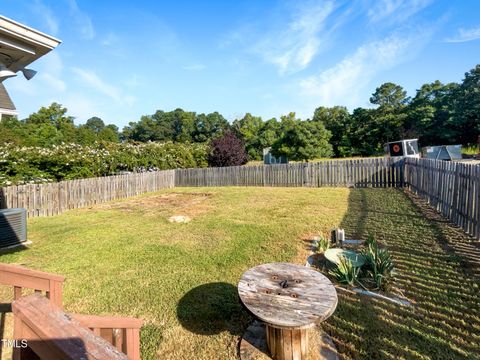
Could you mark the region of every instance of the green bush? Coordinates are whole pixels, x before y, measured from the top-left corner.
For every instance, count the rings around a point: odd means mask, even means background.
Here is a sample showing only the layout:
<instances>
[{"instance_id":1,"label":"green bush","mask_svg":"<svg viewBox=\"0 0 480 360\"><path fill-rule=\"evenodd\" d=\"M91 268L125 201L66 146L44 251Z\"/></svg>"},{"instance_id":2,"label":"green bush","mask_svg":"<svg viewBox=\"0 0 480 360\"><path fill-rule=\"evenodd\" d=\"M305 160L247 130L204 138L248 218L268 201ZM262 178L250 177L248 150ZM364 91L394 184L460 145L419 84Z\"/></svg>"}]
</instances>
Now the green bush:
<instances>
[{"instance_id":1,"label":"green bush","mask_svg":"<svg viewBox=\"0 0 480 360\"><path fill-rule=\"evenodd\" d=\"M370 236L367 242L368 248L364 251L364 255L366 260L364 267L364 270L372 277L377 289L386 290L392 278L393 264L389 252L385 249L378 248L378 244L374 238Z\"/></svg>"},{"instance_id":2,"label":"green bush","mask_svg":"<svg viewBox=\"0 0 480 360\"><path fill-rule=\"evenodd\" d=\"M322 235L319 237L318 244L318 250L321 254L330 248L330 239Z\"/></svg>"},{"instance_id":3,"label":"green bush","mask_svg":"<svg viewBox=\"0 0 480 360\"><path fill-rule=\"evenodd\" d=\"M359 267L354 267L350 259L342 257L339 257L339 262L333 269L329 270L329 274L331 275L340 283L352 286L358 282L358 276L360 269Z\"/></svg>"},{"instance_id":4,"label":"green bush","mask_svg":"<svg viewBox=\"0 0 480 360\"><path fill-rule=\"evenodd\" d=\"M98 142L90 146L75 144L54 145L50 147L20 147L12 144L3 146L0 150L0 186L6 186L15 184L36 183L82 178L113 175L123 171L140 172L179 168L202 167L207 167L206 155L207 151L206 145L165 142L161 143L150 142L137 144L125 143Z\"/></svg>"}]
</instances>

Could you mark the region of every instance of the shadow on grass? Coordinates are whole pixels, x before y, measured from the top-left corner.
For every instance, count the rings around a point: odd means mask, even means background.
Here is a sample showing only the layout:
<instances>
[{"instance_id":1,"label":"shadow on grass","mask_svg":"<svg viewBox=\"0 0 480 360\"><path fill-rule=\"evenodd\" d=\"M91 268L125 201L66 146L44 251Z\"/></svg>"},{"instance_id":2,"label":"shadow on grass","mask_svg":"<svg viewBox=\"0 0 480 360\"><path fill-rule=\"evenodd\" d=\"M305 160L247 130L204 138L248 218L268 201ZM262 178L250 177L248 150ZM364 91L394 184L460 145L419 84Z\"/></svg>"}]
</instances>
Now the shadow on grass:
<instances>
[{"instance_id":1,"label":"shadow on grass","mask_svg":"<svg viewBox=\"0 0 480 360\"><path fill-rule=\"evenodd\" d=\"M21 244L18 244L13 247L9 248L0 248L0 256L3 255L12 254L17 252L24 251L30 249L26 246Z\"/></svg>"},{"instance_id":2,"label":"shadow on grass","mask_svg":"<svg viewBox=\"0 0 480 360\"><path fill-rule=\"evenodd\" d=\"M228 283L219 282L204 284L194 288L188 292L182 297L177 306L177 317L182 326L193 333L204 335L213 335L225 331L229 331L232 335L241 336L245 329L242 325L245 321L241 320L247 316L245 311L241 306L236 287Z\"/></svg>"},{"instance_id":3,"label":"shadow on grass","mask_svg":"<svg viewBox=\"0 0 480 360\"><path fill-rule=\"evenodd\" d=\"M393 291L411 301L414 306L401 306L374 298L338 290L339 302L336 312L322 326L334 340L342 358L391 358L416 358L459 359L480 358L480 303L478 279L465 267L467 259L457 248L464 249L470 242L467 235L457 231L455 226L425 213L426 209L419 206L402 191L394 189L351 189L349 197L349 207L339 227L346 229L346 237L365 239L368 234L374 235L391 253L396 269L396 278ZM467 255L475 251L470 246Z\"/></svg>"}]
</instances>

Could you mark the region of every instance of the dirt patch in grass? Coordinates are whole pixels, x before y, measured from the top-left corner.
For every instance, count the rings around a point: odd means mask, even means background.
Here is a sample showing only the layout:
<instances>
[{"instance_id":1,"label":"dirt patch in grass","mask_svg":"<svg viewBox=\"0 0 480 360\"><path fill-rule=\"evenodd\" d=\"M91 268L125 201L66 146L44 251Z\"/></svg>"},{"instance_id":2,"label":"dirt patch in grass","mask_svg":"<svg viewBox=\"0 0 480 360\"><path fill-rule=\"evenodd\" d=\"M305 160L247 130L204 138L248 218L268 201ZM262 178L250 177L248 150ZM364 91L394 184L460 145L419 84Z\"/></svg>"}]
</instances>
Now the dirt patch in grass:
<instances>
[{"instance_id":1,"label":"dirt patch in grass","mask_svg":"<svg viewBox=\"0 0 480 360\"><path fill-rule=\"evenodd\" d=\"M141 212L145 215L155 215L159 213L165 213L171 215L183 215L192 218L199 215L204 214L211 210L214 206L208 201L213 197L213 193L199 192L171 192L150 196L143 196L128 200L130 201L115 202L99 205L96 209L109 209L132 213Z\"/></svg>"}]
</instances>

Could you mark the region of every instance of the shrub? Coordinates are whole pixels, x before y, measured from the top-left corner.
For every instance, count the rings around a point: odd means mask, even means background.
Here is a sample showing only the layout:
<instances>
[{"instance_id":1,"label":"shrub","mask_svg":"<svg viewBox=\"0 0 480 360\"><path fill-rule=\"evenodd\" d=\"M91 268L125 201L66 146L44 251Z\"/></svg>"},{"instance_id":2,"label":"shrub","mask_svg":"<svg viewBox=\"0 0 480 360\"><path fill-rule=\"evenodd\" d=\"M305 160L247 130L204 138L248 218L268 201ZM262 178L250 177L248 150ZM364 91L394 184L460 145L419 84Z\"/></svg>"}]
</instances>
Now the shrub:
<instances>
[{"instance_id":1,"label":"shrub","mask_svg":"<svg viewBox=\"0 0 480 360\"><path fill-rule=\"evenodd\" d=\"M358 276L360 268L353 266L351 260L343 257L339 257L339 263L333 269L329 270L329 274L333 276L338 282L352 286L356 283L358 283Z\"/></svg>"},{"instance_id":2,"label":"shrub","mask_svg":"<svg viewBox=\"0 0 480 360\"><path fill-rule=\"evenodd\" d=\"M386 290L387 287L392 278L393 264L389 252L385 249L378 248L378 244L373 237L369 237L368 243L368 247L364 254L366 260L365 267L366 272L372 277L377 289Z\"/></svg>"},{"instance_id":3,"label":"shrub","mask_svg":"<svg viewBox=\"0 0 480 360\"><path fill-rule=\"evenodd\" d=\"M318 250L321 254L330 248L330 239L322 235L319 237L318 244Z\"/></svg>"},{"instance_id":4,"label":"shrub","mask_svg":"<svg viewBox=\"0 0 480 360\"><path fill-rule=\"evenodd\" d=\"M236 137L233 132L227 131L222 137L212 140L208 157L208 164L213 167L239 166L245 164L247 161L247 156L244 142Z\"/></svg>"},{"instance_id":5,"label":"shrub","mask_svg":"<svg viewBox=\"0 0 480 360\"><path fill-rule=\"evenodd\" d=\"M46 148L40 147L19 147L11 144L3 146L0 150L0 187L14 184L37 183L61 180L112 175L125 171L140 172L169 169L207 166L206 155L207 147L202 144L153 143L155 142L136 144L126 143L98 142L90 146L71 144L54 145Z\"/></svg>"}]
</instances>

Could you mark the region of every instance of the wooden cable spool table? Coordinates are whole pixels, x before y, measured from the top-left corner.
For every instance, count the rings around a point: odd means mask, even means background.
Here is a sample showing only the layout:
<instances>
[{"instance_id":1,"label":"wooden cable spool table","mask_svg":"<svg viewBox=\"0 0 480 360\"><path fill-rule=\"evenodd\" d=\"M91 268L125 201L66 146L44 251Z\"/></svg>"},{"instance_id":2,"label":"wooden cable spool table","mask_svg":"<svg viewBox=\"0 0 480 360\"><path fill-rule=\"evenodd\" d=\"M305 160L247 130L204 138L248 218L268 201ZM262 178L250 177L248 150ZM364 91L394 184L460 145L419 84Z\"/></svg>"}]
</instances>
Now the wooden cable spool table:
<instances>
[{"instance_id":1,"label":"wooden cable spool table","mask_svg":"<svg viewBox=\"0 0 480 360\"><path fill-rule=\"evenodd\" d=\"M337 304L337 293L330 280L316 270L299 265L286 263L270 263L257 266L246 271L242 276L238 286L239 297L246 308L256 317L265 323L265 334L267 346L271 356L277 360L283 360L306 359L308 354L308 330L326 319L333 314ZM242 343L241 345L241 356L246 358L250 356L242 356Z\"/></svg>"}]
</instances>

